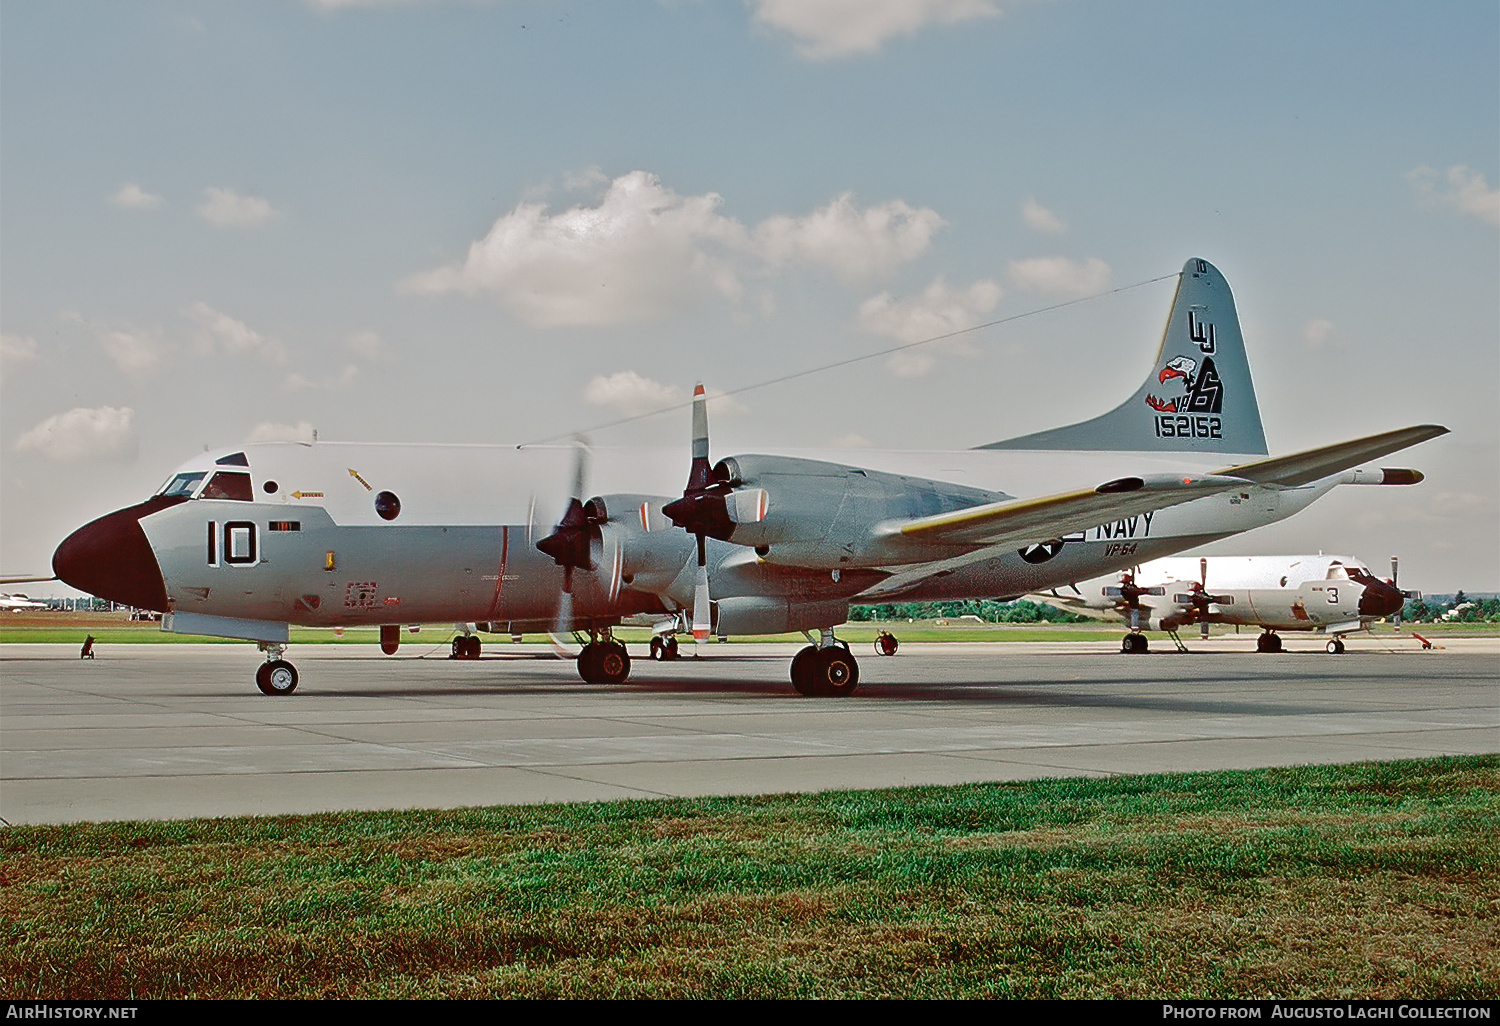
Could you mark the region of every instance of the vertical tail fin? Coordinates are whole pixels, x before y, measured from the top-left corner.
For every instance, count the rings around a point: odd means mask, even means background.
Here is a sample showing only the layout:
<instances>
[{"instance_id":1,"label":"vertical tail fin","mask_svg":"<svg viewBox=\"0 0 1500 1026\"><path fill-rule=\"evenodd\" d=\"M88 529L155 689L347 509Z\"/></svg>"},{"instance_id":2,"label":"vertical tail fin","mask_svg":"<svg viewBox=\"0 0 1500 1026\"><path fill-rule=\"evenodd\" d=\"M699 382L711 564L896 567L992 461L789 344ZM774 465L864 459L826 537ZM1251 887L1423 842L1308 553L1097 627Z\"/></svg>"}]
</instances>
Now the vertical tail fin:
<instances>
[{"instance_id":1,"label":"vertical tail fin","mask_svg":"<svg viewBox=\"0 0 1500 1026\"><path fill-rule=\"evenodd\" d=\"M1159 351L1145 382L1129 400L1104 415L1082 422L978 447L986 449L1049 450L1153 451L1264 454L1268 451L1232 293L1223 275L1207 261L1191 258L1183 268Z\"/></svg>"}]
</instances>

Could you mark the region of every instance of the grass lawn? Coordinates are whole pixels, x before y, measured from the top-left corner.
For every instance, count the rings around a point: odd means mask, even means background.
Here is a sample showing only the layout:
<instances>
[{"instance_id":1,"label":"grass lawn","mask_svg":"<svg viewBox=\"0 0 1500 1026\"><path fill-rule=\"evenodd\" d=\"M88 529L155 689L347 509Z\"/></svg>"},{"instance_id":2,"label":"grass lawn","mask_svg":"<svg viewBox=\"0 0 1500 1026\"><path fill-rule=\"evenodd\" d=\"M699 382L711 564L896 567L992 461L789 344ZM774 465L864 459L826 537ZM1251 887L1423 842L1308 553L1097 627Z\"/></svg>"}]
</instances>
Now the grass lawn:
<instances>
[{"instance_id":1,"label":"grass lawn","mask_svg":"<svg viewBox=\"0 0 1500 1026\"><path fill-rule=\"evenodd\" d=\"M0 990L9 998L325 997L1336 997L1495 998L1500 995L1500 756L1352 765L735 798L38 827L0 829Z\"/></svg>"}]
</instances>

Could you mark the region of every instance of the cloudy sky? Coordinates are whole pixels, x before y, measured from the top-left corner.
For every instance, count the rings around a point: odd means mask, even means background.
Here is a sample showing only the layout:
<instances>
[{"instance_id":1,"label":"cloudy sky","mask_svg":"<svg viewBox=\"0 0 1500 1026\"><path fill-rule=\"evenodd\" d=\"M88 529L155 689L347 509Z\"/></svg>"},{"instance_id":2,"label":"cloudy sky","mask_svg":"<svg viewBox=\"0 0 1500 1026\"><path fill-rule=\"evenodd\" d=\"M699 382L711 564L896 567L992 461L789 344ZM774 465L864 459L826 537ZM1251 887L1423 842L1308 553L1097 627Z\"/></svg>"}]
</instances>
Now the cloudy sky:
<instances>
[{"instance_id":1,"label":"cloudy sky","mask_svg":"<svg viewBox=\"0 0 1500 1026\"><path fill-rule=\"evenodd\" d=\"M1175 273L1193 255L1216 262L1236 291L1273 453L1427 421L1454 433L1387 462L1428 472L1417 489L1343 489L1289 522L1219 544L1215 552L1340 551L1380 564L1400 553L1403 583L1431 591L1500 590L1500 16L1494 3L1121 3L1102 0L360 0L0 2L0 571L47 571L56 541L83 521L143 497L193 451L254 438L523 442L587 429L596 444L687 445L686 413L601 429L597 425L684 400L699 377L719 392ZM1134 392L1158 341L1173 284L1161 281L955 339L734 396L714 412L714 452L808 445L932 448L965 447L1087 418Z\"/></svg>"}]
</instances>

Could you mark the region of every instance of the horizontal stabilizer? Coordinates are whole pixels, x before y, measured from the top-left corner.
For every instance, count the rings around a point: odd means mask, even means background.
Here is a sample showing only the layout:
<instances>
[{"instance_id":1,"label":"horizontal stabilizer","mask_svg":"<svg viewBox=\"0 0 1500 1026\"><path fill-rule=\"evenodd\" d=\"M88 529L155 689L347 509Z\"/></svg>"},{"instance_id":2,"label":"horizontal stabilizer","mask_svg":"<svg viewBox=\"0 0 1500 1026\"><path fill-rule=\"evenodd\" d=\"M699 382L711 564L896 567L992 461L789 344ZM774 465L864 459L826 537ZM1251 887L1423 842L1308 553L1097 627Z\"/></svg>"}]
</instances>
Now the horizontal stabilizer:
<instances>
[{"instance_id":1,"label":"horizontal stabilizer","mask_svg":"<svg viewBox=\"0 0 1500 1026\"><path fill-rule=\"evenodd\" d=\"M1243 478L1259 484L1298 487L1350 469L1369 460L1378 458L1447 433L1449 429L1438 425L1419 425L1271 459L1221 469L1217 474Z\"/></svg>"}]
</instances>

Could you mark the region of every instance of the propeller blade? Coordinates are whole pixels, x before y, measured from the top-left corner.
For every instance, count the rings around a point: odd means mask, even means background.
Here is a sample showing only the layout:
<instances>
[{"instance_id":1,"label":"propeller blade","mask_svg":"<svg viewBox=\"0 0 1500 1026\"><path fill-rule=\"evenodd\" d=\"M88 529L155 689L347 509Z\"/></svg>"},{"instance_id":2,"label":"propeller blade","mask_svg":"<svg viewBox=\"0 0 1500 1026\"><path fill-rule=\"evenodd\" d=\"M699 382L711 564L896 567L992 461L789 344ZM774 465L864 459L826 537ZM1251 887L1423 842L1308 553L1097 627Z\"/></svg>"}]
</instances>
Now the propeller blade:
<instances>
[{"instance_id":1,"label":"propeller blade","mask_svg":"<svg viewBox=\"0 0 1500 1026\"><path fill-rule=\"evenodd\" d=\"M1206 590L1206 579L1208 564L1208 558L1204 557L1200 559L1200 584L1202 588Z\"/></svg>"},{"instance_id":2,"label":"propeller blade","mask_svg":"<svg viewBox=\"0 0 1500 1026\"><path fill-rule=\"evenodd\" d=\"M701 652L702 645L707 642L711 627L711 615L708 574L706 566L700 565L696 574L694 592L692 632L696 648Z\"/></svg>"}]
</instances>

